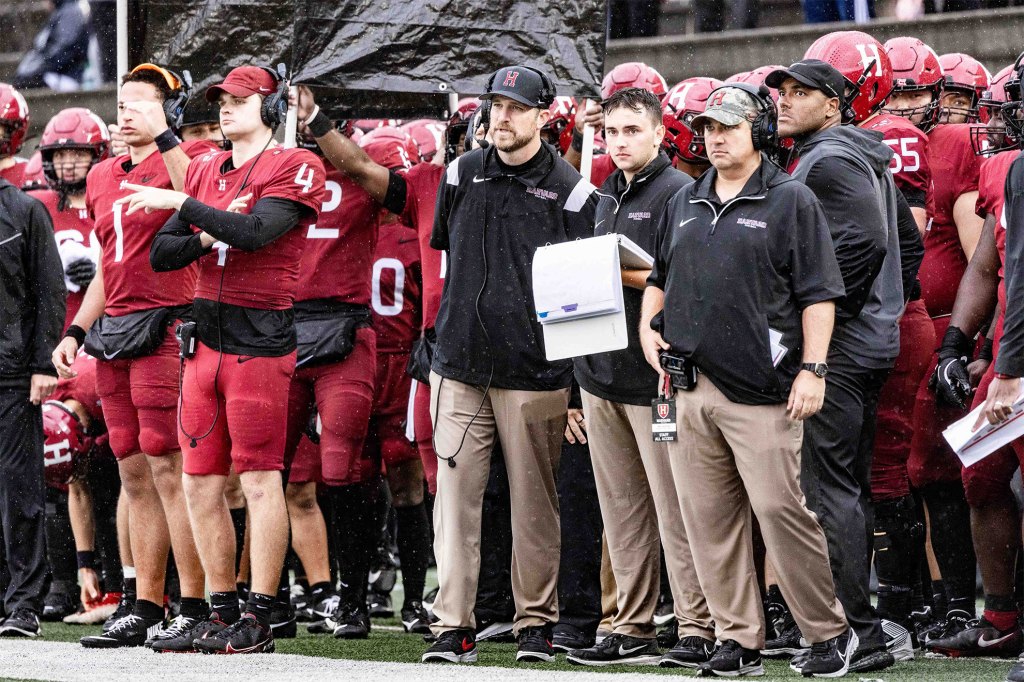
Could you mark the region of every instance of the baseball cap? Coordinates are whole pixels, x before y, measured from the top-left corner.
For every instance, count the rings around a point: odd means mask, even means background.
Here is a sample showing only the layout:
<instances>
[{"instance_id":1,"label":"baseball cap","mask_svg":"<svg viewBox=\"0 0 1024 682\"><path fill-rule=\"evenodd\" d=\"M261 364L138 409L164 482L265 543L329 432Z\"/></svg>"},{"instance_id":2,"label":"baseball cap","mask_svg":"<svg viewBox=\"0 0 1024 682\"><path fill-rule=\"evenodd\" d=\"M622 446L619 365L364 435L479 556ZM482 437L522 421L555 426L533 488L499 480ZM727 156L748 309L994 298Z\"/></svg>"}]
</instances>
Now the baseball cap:
<instances>
[{"instance_id":1,"label":"baseball cap","mask_svg":"<svg viewBox=\"0 0 1024 682\"><path fill-rule=\"evenodd\" d=\"M751 94L740 88L727 86L714 89L708 97L705 111L692 120L691 127L697 131L711 119L727 126L737 125L743 121L752 121L758 114L760 109L755 99Z\"/></svg>"},{"instance_id":2,"label":"baseball cap","mask_svg":"<svg viewBox=\"0 0 1024 682\"><path fill-rule=\"evenodd\" d=\"M518 65L499 68L491 78L487 92L481 95L479 99L492 99L496 96L503 96L508 97L530 107L543 108L550 106L554 92L548 92L542 77L539 72L527 67Z\"/></svg>"},{"instance_id":3,"label":"baseball cap","mask_svg":"<svg viewBox=\"0 0 1024 682\"><path fill-rule=\"evenodd\" d=\"M794 63L788 68L778 69L769 74L765 79L765 85L777 89L788 78L793 78L804 85L821 91L829 98L835 98L844 99L847 81L843 74L826 62L815 59L806 59Z\"/></svg>"},{"instance_id":4,"label":"baseball cap","mask_svg":"<svg viewBox=\"0 0 1024 682\"><path fill-rule=\"evenodd\" d=\"M215 102L219 97L222 91L237 97L247 97L254 94L269 96L277 90L277 83L274 77L266 69L255 66L242 66L231 70L227 76L221 83L209 86L205 93L205 97L208 102Z\"/></svg>"}]
</instances>

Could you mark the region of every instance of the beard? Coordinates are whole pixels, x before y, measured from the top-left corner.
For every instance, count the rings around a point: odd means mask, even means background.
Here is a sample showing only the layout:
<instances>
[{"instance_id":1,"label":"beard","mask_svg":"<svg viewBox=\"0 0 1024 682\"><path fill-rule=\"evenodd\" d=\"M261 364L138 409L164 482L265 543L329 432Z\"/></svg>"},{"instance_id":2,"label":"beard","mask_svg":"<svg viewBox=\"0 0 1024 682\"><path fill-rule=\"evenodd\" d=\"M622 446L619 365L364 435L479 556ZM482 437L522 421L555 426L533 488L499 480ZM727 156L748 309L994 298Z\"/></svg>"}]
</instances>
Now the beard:
<instances>
[{"instance_id":1,"label":"beard","mask_svg":"<svg viewBox=\"0 0 1024 682\"><path fill-rule=\"evenodd\" d=\"M534 138L534 134L526 135L520 135L513 132L511 141L499 142L497 136L494 143L498 150L507 153L513 153L527 146Z\"/></svg>"}]
</instances>

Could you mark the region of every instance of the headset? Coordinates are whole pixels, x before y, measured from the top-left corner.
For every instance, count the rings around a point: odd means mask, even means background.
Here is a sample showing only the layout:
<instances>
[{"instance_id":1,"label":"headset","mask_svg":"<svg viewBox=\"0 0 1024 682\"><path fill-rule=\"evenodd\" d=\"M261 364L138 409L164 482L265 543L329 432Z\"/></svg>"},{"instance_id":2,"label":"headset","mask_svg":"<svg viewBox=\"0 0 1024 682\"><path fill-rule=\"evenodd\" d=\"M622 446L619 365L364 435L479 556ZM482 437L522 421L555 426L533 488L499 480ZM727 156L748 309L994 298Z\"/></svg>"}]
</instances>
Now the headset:
<instances>
[{"instance_id":1,"label":"headset","mask_svg":"<svg viewBox=\"0 0 1024 682\"><path fill-rule=\"evenodd\" d=\"M741 90L752 96L757 104L759 111L756 117L750 124L754 149L759 151L763 150L771 152L777 148L778 140L777 108L768 88L764 85L754 86L748 83L732 82L715 89L712 93L728 88L733 88Z\"/></svg>"},{"instance_id":2,"label":"headset","mask_svg":"<svg viewBox=\"0 0 1024 682\"><path fill-rule=\"evenodd\" d=\"M163 102L162 106L168 127L177 130L181 128L185 106L191 95L193 88L193 81L189 70L183 70L180 75L172 70L150 63L142 63L131 70L130 75L140 71L153 71L157 73L163 78L171 93Z\"/></svg>"},{"instance_id":3,"label":"headset","mask_svg":"<svg viewBox=\"0 0 1024 682\"><path fill-rule=\"evenodd\" d=\"M265 98L262 104L260 113L262 122L275 131L285 120L288 107L288 92L289 84L287 76L287 70L285 64L279 63L276 70L264 66L260 67L272 76L277 86L276 92Z\"/></svg>"},{"instance_id":4,"label":"headset","mask_svg":"<svg viewBox=\"0 0 1024 682\"><path fill-rule=\"evenodd\" d=\"M554 101L556 94L554 85L547 75L538 69L523 65L516 65L509 67L503 67L494 72L489 78L486 86L485 93L491 93L493 88L494 82L499 75L504 73L511 69L524 69L532 72L538 75L542 83L542 90L540 94L540 100L538 103L538 108L548 108Z\"/></svg>"}]
</instances>

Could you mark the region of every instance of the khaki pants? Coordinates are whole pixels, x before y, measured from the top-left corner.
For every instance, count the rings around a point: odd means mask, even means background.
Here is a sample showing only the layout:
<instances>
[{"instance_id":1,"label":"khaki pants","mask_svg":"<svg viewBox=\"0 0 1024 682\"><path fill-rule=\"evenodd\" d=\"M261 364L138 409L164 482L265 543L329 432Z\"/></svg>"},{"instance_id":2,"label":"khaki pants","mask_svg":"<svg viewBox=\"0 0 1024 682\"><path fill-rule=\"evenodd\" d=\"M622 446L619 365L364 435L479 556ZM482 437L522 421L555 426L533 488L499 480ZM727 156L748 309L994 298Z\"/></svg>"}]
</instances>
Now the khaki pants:
<instances>
[{"instance_id":1,"label":"khaki pants","mask_svg":"<svg viewBox=\"0 0 1024 682\"><path fill-rule=\"evenodd\" d=\"M844 613L836 597L824 535L814 515L806 507L799 480L803 424L787 418L785 404L754 406L732 403L702 374L694 392L676 392L678 440L669 444L670 461L696 569L721 641L732 639L747 648L760 649L764 646L765 624L753 558L750 509L758 518L771 564L780 568L779 584L805 639L814 644L841 635L848 627Z\"/></svg>"},{"instance_id":2,"label":"khaki pants","mask_svg":"<svg viewBox=\"0 0 1024 682\"><path fill-rule=\"evenodd\" d=\"M488 477L490 458L496 433L502 444L509 480L512 520L513 546L511 579L516 608L515 634L526 627L558 622L557 584L560 554L560 533L558 503L555 480L565 426L569 389L550 391L525 391L491 388L485 397L482 388L468 385L430 373L435 449L439 456L447 457L457 452L454 469L445 462L439 463L434 511L435 537L434 547L438 570L439 590L432 610L439 620L432 628L435 634L458 628L475 628L474 609L479 574L482 502Z\"/></svg>"},{"instance_id":3,"label":"khaki pants","mask_svg":"<svg viewBox=\"0 0 1024 682\"><path fill-rule=\"evenodd\" d=\"M588 438L611 564L617 585L616 612L612 625L615 633L644 638L655 636L653 619L660 590L660 550L663 545L680 637L695 635L714 640L711 617L697 578L673 480L667 444L653 442L651 428L651 408L609 401L582 391Z\"/></svg>"}]
</instances>

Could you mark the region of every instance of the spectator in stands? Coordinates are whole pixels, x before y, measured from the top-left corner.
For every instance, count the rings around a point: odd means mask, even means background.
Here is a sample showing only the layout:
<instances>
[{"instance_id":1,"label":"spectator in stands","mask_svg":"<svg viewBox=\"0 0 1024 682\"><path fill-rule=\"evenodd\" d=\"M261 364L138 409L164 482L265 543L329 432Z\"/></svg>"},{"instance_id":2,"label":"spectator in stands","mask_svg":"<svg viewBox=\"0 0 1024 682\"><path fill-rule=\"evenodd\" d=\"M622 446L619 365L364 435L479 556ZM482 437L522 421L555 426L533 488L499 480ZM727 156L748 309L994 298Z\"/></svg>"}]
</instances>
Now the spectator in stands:
<instances>
[{"instance_id":1,"label":"spectator in stands","mask_svg":"<svg viewBox=\"0 0 1024 682\"><path fill-rule=\"evenodd\" d=\"M739 30L757 27L760 13L760 0L695 0L694 4L695 18L695 28L697 32L716 32L726 30Z\"/></svg>"},{"instance_id":2,"label":"spectator in stands","mask_svg":"<svg viewBox=\"0 0 1024 682\"><path fill-rule=\"evenodd\" d=\"M48 87L61 93L80 89L87 62L87 56L92 29L90 19L89 6L76 0L48 0L52 10L46 24L33 40L33 46L24 56L17 69L13 83L16 88L25 89Z\"/></svg>"},{"instance_id":3,"label":"spectator in stands","mask_svg":"<svg viewBox=\"0 0 1024 682\"><path fill-rule=\"evenodd\" d=\"M859 23L866 23L877 16L873 0L802 0L805 19L807 23L823 23L843 21L855 21Z\"/></svg>"}]
</instances>

